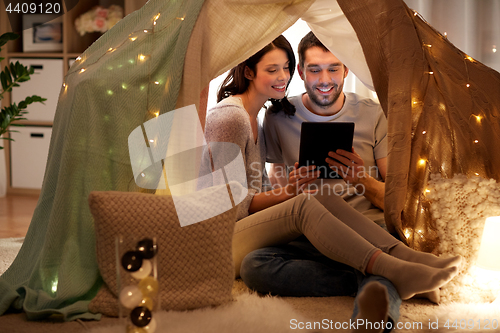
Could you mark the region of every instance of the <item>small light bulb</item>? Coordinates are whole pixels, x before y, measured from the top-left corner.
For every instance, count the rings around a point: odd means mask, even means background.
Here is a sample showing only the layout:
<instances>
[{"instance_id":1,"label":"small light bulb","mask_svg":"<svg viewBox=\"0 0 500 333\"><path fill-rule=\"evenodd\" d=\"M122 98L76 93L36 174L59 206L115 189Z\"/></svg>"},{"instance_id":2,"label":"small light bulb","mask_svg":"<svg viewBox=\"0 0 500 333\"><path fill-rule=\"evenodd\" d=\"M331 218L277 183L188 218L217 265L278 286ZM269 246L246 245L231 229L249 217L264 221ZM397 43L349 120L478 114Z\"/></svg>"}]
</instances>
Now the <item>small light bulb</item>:
<instances>
[{"instance_id":1,"label":"small light bulb","mask_svg":"<svg viewBox=\"0 0 500 333\"><path fill-rule=\"evenodd\" d=\"M109 48L108 51L112 51L113 49L114 48Z\"/></svg>"},{"instance_id":2,"label":"small light bulb","mask_svg":"<svg viewBox=\"0 0 500 333\"><path fill-rule=\"evenodd\" d=\"M425 135L427 132L425 130L421 133Z\"/></svg>"},{"instance_id":3,"label":"small light bulb","mask_svg":"<svg viewBox=\"0 0 500 333\"><path fill-rule=\"evenodd\" d=\"M159 81L155 81L154 83L155 85L159 85L161 83Z\"/></svg>"},{"instance_id":4,"label":"small light bulb","mask_svg":"<svg viewBox=\"0 0 500 333\"><path fill-rule=\"evenodd\" d=\"M480 142L478 140L474 140L474 143L478 144L476 143Z\"/></svg>"},{"instance_id":5,"label":"small light bulb","mask_svg":"<svg viewBox=\"0 0 500 333\"><path fill-rule=\"evenodd\" d=\"M465 58L471 62L474 62L474 59L468 55L467 54Z\"/></svg>"},{"instance_id":6,"label":"small light bulb","mask_svg":"<svg viewBox=\"0 0 500 333\"><path fill-rule=\"evenodd\" d=\"M154 113L156 118L157 117L159 116L159 111L158 111Z\"/></svg>"},{"instance_id":7,"label":"small light bulb","mask_svg":"<svg viewBox=\"0 0 500 333\"><path fill-rule=\"evenodd\" d=\"M155 20L153 23L153 25L156 25L157 24Z\"/></svg>"},{"instance_id":8,"label":"small light bulb","mask_svg":"<svg viewBox=\"0 0 500 333\"><path fill-rule=\"evenodd\" d=\"M147 33L148 33L148 30L145 29L144 32Z\"/></svg>"},{"instance_id":9,"label":"small light bulb","mask_svg":"<svg viewBox=\"0 0 500 333\"><path fill-rule=\"evenodd\" d=\"M409 238L411 234L410 229L406 228L408 229L405 229L404 233L406 238L408 239Z\"/></svg>"},{"instance_id":10,"label":"small light bulb","mask_svg":"<svg viewBox=\"0 0 500 333\"><path fill-rule=\"evenodd\" d=\"M425 189L426 194L427 193L428 193L432 192L428 189Z\"/></svg>"},{"instance_id":11,"label":"small light bulb","mask_svg":"<svg viewBox=\"0 0 500 333\"><path fill-rule=\"evenodd\" d=\"M86 71L85 67L84 69L83 67L80 71L80 73L82 73Z\"/></svg>"},{"instance_id":12,"label":"small light bulb","mask_svg":"<svg viewBox=\"0 0 500 333\"><path fill-rule=\"evenodd\" d=\"M139 174L143 177L145 177L145 174L143 173Z\"/></svg>"},{"instance_id":13,"label":"small light bulb","mask_svg":"<svg viewBox=\"0 0 500 333\"><path fill-rule=\"evenodd\" d=\"M471 86L470 85L468 82L466 85L467 88Z\"/></svg>"},{"instance_id":14,"label":"small light bulb","mask_svg":"<svg viewBox=\"0 0 500 333\"><path fill-rule=\"evenodd\" d=\"M496 45L493 45L492 52L494 53L498 52L497 51Z\"/></svg>"},{"instance_id":15,"label":"small light bulb","mask_svg":"<svg viewBox=\"0 0 500 333\"><path fill-rule=\"evenodd\" d=\"M432 71L431 72L427 72L432 75L433 74L434 74Z\"/></svg>"},{"instance_id":16,"label":"small light bulb","mask_svg":"<svg viewBox=\"0 0 500 333\"><path fill-rule=\"evenodd\" d=\"M63 86L64 87L66 87L66 83L64 81Z\"/></svg>"},{"instance_id":17,"label":"small light bulb","mask_svg":"<svg viewBox=\"0 0 500 333\"><path fill-rule=\"evenodd\" d=\"M414 11L414 16L417 16L418 15L417 11Z\"/></svg>"},{"instance_id":18,"label":"small light bulb","mask_svg":"<svg viewBox=\"0 0 500 333\"><path fill-rule=\"evenodd\" d=\"M445 32L443 33L444 37L447 37L447 32Z\"/></svg>"},{"instance_id":19,"label":"small light bulb","mask_svg":"<svg viewBox=\"0 0 500 333\"><path fill-rule=\"evenodd\" d=\"M146 56L141 54L140 56L139 54L139 60L144 61L146 58Z\"/></svg>"},{"instance_id":20,"label":"small light bulb","mask_svg":"<svg viewBox=\"0 0 500 333\"><path fill-rule=\"evenodd\" d=\"M149 141L150 143L154 143L154 139L150 139Z\"/></svg>"},{"instance_id":21,"label":"small light bulb","mask_svg":"<svg viewBox=\"0 0 500 333\"><path fill-rule=\"evenodd\" d=\"M423 166L427 163L426 162L424 159L420 159L418 163L419 163L419 165Z\"/></svg>"},{"instance_id":22,"label":"small light bulb","mask_svg":"<svg viewBox=\"0 0 500 333\"><path fill-rule=\"evenodd\" d=\"M481 121L482 118L480 117L482 116L476 115L475 117L478 122Z\"/></svg>"},{"instance_id":23,"label":"small light bulb","mask_svg":"<svg viewBox=\"0 0 500 333\"><path fill-rule=\"evenodd\" d=\"M136 37L131 37L129 39L132 41L134 41L138 38Z\"/></svg>"},{"instance_id":24,"label":"small light bulb","mask_svg":"<svg viewBox=\"0 0 500 333\"><path fill-rule=\"evenodd\" d=\"M159 13L155 16L154 20L158 20L159 16L160 18L160 13Z\"/></svg>"},{"instance_id":25,"label":"small light bulb","mask_svg":"<svg viewBox=\"0 0 500 333\"><path fill-rule=\"evenodd\" d=\"M479 176L479 173L475 173L476 176Z\"/></svg>"},{"instance_id":26,"label":"small light bulb","mask_svg":"<svg viewBox=\"0 0 500 333\"><path fill-rule=\"evenodd\" d=\"M78 61L82 59L79 55L76 59L76 61Z\"/></svg>"}]
</instances>

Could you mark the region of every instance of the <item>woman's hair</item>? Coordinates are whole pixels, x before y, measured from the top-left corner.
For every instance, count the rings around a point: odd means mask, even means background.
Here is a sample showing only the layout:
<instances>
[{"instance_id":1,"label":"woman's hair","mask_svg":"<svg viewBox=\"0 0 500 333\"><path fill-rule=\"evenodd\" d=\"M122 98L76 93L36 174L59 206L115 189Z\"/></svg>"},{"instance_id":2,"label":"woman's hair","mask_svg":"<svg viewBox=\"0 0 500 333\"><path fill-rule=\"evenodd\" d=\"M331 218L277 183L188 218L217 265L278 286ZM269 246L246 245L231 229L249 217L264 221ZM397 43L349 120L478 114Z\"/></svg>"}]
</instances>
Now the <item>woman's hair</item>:
<instances>
[{"instance_id":1,"label":"woman's hair","mask_svg":"<svg viewBox=\"0 0 500 333\"><path fill-rule=\"evenodd\" d=\"M220 87L217 94L217 102L218 102L232 95L242 94L248 89L250 82L244 75L245 67L247 67L255 73L257 64L265 54L275 49L280 49L286 52L289 62L290 79L287 84L287 89L295 70L296 62L292 47L288 41L284 36L280 35L272 42L243 62L231 69L227 77L225 78ZM279 100L275 99L270 99L272 105L269 109L273 112L276 113L282 110L288 115L294 115L295 111L295 107L289 102L286 96L284 98Z\"/></svg>"}]
</instances>

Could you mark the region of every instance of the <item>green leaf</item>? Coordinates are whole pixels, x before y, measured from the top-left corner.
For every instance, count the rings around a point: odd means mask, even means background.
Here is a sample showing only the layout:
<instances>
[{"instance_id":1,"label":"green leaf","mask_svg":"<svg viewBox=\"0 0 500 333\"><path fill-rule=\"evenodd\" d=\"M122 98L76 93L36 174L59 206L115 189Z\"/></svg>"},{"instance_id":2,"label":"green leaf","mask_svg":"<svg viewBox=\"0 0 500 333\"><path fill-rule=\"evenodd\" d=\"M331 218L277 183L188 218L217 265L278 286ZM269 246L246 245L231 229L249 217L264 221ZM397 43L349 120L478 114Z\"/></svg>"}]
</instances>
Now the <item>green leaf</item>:
<instances>
[{"instance_id":1,"label":"green leaf","mask_svg":"<svg viewBox=\"0 0 500 333\"><path fill-rule=\"evenodd\" d=\"M4 91L7 91L8 87L7 78L6 74L3 72L1 72L0 75L0 77L2 88Z\"/></svg>"},{"instance_id":2,"label":"green leaf","mask_svg":"<svg viewBox=\"0 0 500 333\"><path fill-rule=\"evenodd\" d=\"M0 47L4 45L9 41L11 40L15 40L20 37L20 35L10 32L9 32L2 34L0 37Z\"/></svg>"}]
</instances>

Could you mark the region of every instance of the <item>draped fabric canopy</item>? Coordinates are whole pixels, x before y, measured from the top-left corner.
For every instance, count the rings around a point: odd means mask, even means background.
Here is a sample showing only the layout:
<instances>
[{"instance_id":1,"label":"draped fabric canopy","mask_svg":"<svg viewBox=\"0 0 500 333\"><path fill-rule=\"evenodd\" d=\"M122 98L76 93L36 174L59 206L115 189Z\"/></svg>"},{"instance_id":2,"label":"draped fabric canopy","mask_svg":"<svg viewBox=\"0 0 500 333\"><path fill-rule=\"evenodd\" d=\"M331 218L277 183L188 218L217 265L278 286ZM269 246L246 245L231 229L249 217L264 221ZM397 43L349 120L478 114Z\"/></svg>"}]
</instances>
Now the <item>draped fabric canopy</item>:
<instances>
[{"instance_id":1,"label":"draped fabric canopy","mask_svg":"<svg viewBox=\"0 0 500 333\"><path fill-rule=\"evenodd\" d=\"M435 226L425 199L426 186L432 174L439 174L445 178L451 178L456 174L500 180L500 148L496 143L500 138L500 74L463 53L399 0L379 1L354 1L338 0L340 6L356 31L364 52L377 94L388 119L388 130L389 146L386 182L385 211L386 219L413 248L426 251L435 251L438 240Z\"/></svg>"},{"instance_id":2,"label":"draped fabric canopy","mask_svg":"<svg viewBox=\"0 0 500 333\"><path fill-rule=\"evenodd\" d=\"M93 44L72 67L65 79L57 109L42 192L23 246L12 266L0 279L0 314L12 307L25 310L29 319L38 319L58 312L67 320L99 317L88 312L88 304L102 284L96 261L93 223L87 201L90 190L136 191L127 145L127 136L145 121L176 108L194 104L198 107L200 122L204 124L206 89L211 79L242 61L271 41L315 5L325 5L311 0L150 0L144 7L125 18ZM385 207L387 221L403 236L406 228L423 230L423 237L408 236L407 240L415 248L433 251L436 240L429 214L422 204L426 182L433 172L450 178L455 173L499 179L500 146L494 144L499 140L500 74L468 58L407 8L402 0L339 0L338 4L353 27L347 33L358 38L367 64L350 63L351 70L362 77L360 68L368 68L374 86L389 122L389 148ZM311 28L321 36L321 24L328 24L330 20L322 20L308 12ZM325 43L337 55L335 30L327 31ZM338 5L332 1L332 9Z\"/></svg>"}]
</instances>

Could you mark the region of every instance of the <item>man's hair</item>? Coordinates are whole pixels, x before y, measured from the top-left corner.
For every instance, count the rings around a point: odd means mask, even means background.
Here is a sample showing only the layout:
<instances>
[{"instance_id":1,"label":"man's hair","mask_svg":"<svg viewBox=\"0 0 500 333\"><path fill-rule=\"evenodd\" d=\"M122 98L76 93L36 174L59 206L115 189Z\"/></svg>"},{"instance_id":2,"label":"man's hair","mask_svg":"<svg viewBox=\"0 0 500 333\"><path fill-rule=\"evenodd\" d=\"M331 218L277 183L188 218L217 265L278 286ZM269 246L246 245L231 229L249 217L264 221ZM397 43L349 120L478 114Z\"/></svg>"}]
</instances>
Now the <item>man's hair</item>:
<instances>
[{"instance_id":1,"label":"man's hair","mask_svg":"<svg viewBox=\"0 0 500 333\"><path fill-rule=\"evenodd\" d=\"M303 37L300 42L298 46L299 64L302 69L304 68L305 54L305 52L309 49L313 47L318 47L322 48L325 52L330 52L323 44L313 33L311 30L310 32Z\"/></svg>"}]
</instances>

